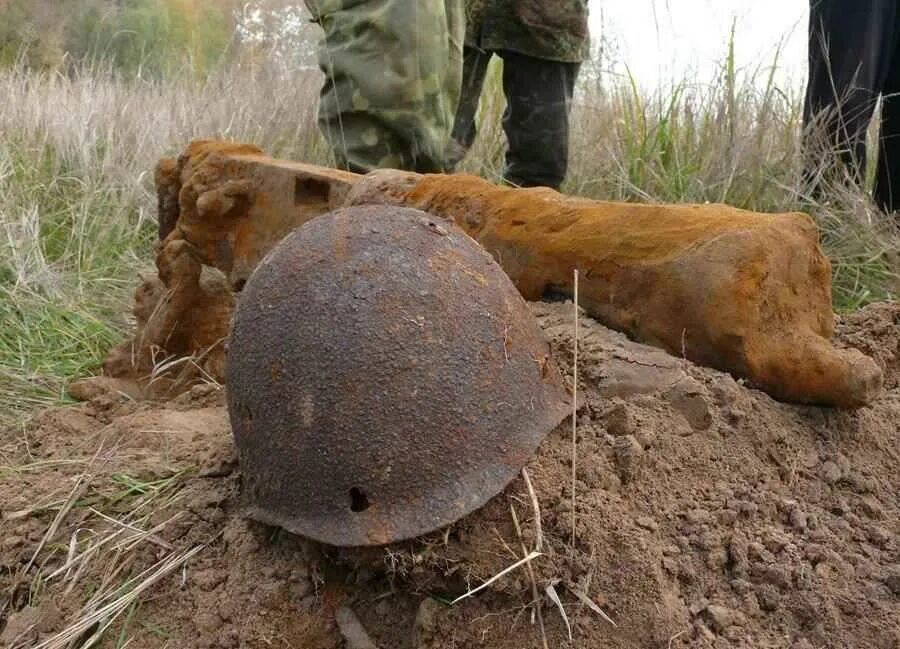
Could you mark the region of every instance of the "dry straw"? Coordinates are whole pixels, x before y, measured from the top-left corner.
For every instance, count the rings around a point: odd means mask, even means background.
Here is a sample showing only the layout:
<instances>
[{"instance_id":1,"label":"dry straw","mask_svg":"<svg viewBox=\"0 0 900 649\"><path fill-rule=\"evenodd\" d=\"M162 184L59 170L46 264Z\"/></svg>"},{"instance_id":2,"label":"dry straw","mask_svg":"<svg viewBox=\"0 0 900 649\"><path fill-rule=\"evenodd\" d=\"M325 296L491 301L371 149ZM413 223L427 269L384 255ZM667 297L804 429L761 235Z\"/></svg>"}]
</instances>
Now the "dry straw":
<instances>
[{"instance_id":1,"label":"dry straw","mask_svg":"<svg viewBox=\"0 0 900 649\"><path fill-rule=\"evenodd\" d=\"M576 511L577 448L578 368L579 324L579 275L577 267L574 271L574 295L573 299L574 317L573 362L573 389L572 412L572 446L571 469L571 498L572 516L571 547L570 551L573 559L575 554L577 516Z\"/></svg>"}]
</instances>

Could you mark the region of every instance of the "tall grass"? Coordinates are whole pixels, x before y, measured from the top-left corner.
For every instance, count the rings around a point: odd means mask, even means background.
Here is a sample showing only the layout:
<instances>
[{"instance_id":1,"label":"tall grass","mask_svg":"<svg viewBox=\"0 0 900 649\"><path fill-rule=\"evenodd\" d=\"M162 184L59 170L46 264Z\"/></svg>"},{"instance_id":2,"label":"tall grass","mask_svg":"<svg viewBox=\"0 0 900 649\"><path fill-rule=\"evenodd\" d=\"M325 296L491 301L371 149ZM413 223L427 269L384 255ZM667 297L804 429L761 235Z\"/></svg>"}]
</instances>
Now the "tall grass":
<instances>
[{"instance_id":1,"label":"tall grass","mask_svg":"<svg viewBox=\"0 0 900 649\"><path fill-rule=\"evenodd\" d=\"M130 293L140 272L151 268L155 204L151 170L158 157L175 153L194 137L217 137L254 142L275 156L327 163L329 157L315 127L315 107L320 78L313 72L277 73L265 67L237 64L202 81L189 72L166 80L123 79L100 67L65 75L29 72L23 68L0 69L0 74L0 203L0 412L13 413L62 398L65 379L96 369L105 351L129 328ZM571 165L566 190L575 194L614 200L720 202L763 211L809 210L821 226L824 245L835 265L835 305L845 309L897 295L898 269L890 254L899 250L897 234L858 190L837 185L817 202L804 195L800 183L800 93L777 87L768 68L737 70L729 54L719 77L704 83L689 78L648 94L633 80L584 75L573 115ZM481 109L481 133L463 168L497 180L502 172L502 96L498 67L489 74Z\"/></svg>"},{"instance_id":2,"label":"tall grass","mask_svg":"<svg viewBox=\"0 0 900 649\"><path fill-rule=\"evenodd\" d=\"M190 73L166 81L119 78L104 68L87 69L73 75L31 72L21 67L0 70L0 197L0 418L62 398L65 379L96 369L104 354L129 326L130 295L140 274L151 268L156 198L152 183L152 169L159 156L175 154L193 137L218 137L255 142L277 156L326 161L315 126L315 98L320 80L311 74L279 75L264 67L237 66L200 82Z\"/></svg>"}]
</instances>

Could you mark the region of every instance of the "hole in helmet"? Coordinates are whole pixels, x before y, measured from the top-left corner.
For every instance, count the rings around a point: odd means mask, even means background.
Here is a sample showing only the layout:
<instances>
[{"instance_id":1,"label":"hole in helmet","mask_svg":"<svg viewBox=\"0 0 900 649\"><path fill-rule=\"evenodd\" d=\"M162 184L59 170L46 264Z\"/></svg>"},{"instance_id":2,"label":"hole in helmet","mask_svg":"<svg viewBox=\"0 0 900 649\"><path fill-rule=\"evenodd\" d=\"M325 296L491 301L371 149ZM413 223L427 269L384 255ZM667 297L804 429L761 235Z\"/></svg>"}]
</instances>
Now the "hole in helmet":
<instances>
[{"instance_id":1,"label":"hole in helmet","mask_svg":"<svg viewBox=\"0 0 900 649\"><path fill-rule=\"evenodd\" d=\"M350 508L352 512L361 512L365 511L370 507L370 503L365 493L360 489L356 487L352 487L349 493L351 501Z\"/></svg>"}]
</instances>

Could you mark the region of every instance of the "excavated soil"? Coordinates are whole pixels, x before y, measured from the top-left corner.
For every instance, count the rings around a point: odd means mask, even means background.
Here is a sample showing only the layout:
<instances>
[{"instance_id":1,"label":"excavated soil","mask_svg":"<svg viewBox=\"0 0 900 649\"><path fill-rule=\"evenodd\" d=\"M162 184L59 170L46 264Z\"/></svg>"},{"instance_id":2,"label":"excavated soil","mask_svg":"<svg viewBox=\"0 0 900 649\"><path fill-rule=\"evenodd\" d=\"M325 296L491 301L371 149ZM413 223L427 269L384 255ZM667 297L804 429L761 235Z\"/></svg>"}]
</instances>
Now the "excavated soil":
<instances>
[{"instance_id":1,"label":"excavated soil","mask_svg":"<svg viewBox=\"0 0 900 649\"><path fill-rule=\"evenodd\" d=\"M547 646L630 648L706 647L787 648L840 647L896 649L900 644L900 305L884 303L839 319L836 344L870 353L885 370L886 390L873 406L853 412L783 404L720 373L635 343L582 316L575 498L575 539L572 545L571 421L550 434L527 468L540 511L538 515L522 477L478 511L448 529L412 542L363 551L328 548L240 518L239 476L220 388L203 385L168 403L135 402L114 390L97 390L86 403L41 413L24 429L6 430L0 438L0 647L33 647L77 621L82 604L113 581L139 574L165 555L200 546L196 556L149 587L103 636L101 646L202 648L209 647L371 647L350 619L353 611L376 646L384 648L542 647L542 622ZM159 526L153 535L115 553L109 545L81 570L53 572L124 518L160 484L143 527ZM552 344L560 366L571 373L572 304L537 304L532 307ZM543 555L454 606L447 602L506 568L537 547ZM30 563L49 526L56 530Z\"/></svg>"}]
</instances>

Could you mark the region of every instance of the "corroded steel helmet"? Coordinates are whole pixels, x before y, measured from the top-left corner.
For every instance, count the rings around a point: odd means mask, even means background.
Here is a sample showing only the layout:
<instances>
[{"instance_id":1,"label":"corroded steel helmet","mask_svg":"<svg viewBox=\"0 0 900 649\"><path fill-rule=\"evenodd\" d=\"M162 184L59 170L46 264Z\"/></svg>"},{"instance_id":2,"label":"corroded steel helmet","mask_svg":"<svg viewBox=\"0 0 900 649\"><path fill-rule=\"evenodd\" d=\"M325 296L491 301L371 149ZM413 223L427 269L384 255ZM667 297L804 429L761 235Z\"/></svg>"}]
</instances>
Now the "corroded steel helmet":
<instances>
[{"instance_id":1,"label":"corroded steel helmet","mask_svg":"<svg viewBox=\"0 0 900 649\"><path fill-rule=\"evenodd\" d=\"M500 492L530 458L543 437L565 418L570 402L535 319L505 273L485 250L455 225L417 210L386 205L340 209L312 220L283 239L258 266L242 291L229 346L227 373L228 406L242 472L244 497L249 517L325 543L340 546L380 545L417 536L454 522Z\"/></svg>"}]
</instances>

